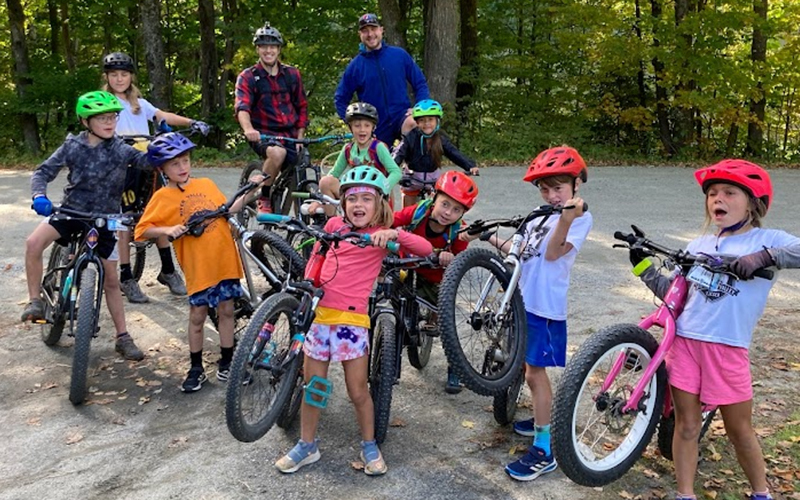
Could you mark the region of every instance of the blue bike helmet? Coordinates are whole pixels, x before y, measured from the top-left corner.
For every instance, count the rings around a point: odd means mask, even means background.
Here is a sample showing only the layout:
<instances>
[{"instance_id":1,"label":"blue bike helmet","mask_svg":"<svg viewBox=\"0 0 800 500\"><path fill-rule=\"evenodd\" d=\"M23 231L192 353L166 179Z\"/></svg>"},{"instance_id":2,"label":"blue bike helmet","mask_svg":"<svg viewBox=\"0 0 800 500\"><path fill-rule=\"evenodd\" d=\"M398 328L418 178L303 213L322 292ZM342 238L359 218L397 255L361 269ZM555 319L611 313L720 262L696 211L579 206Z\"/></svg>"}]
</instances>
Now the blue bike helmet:
<instances>
[{"instance_id":1,"label":"blue bike helmet","mask_svg":"<svg viewBox=\"0 0 800 500\"><path fill-rule=\"evenodd\" d=\"M184 136L178 133L170 132L157 137L148 145L147 154L148 159L153 167L160 167L166 162L194 149L196 145Z\"/></svg>"}]
</instances>

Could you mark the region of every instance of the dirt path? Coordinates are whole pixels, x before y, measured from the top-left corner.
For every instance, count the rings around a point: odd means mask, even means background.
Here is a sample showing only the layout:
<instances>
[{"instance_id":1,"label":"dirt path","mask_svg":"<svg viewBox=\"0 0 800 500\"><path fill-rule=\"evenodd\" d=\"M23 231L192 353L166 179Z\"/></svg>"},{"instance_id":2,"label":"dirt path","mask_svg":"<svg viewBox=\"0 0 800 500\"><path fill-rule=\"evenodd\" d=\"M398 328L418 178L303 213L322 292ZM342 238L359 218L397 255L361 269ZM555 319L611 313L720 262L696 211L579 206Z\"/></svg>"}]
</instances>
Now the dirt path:
<instances>
[{"instance_id":1,"label":"dirt path","mask_svg":"<svg viewBox=\"0 0 800 500\"><path fill-rule=\"evenodd\" d=\"M25 238L39 220L29 208L28 173L0 170L0 326L0 399L5 402L0 418L0 439L4 445L0 498L181 498L232 499L268 495L278 498L548 498L553 499L616 498L625 487L632 496L659 489L671 496L674 484L668 464L659 458L644 463L645 468L661 467L657 480L633 473L603 492L574 485L558 471L530 485L511 482L502 471L502 466L513 458L508 451L527 442L493 423L489 399L469 393L449 397L442 391L446 364L440 347L435 347L431 363L422 373L404 363L401 383L395 387L392 416L404 425L391 428L383 450L391 472L383 478L369 478L349 465L358 457L358 431L338 366L333 371L335 394L320 426L322 461L295 475L282 478L271 464L294 443L298 435L276 429L254 444L239 443L228 434L223 413L224 386L212 379L199 394L185 395L177 390L188 364L185 299L171 297L155 280L157 255L152 251L143 283L152 303L126 306L130 331L149 355L142 363L123 362L114 355L109 315L103 310L100 336L92 345L89 405L73 407L67 398L72 349L70 339L52 349L41 344L38 327L19 323L19 314L25 301L23 257ZM595 330L613 323L635 321L652 307L652 298L630 274L625 253L610 249L612 232L635 222L653 237L677 247L697 235L702 221L702 199L689 170L666 168L595 168L582 192L594 215L596 225L576 264L572 284L570 330L572 349ZM770 402L775 411L761 411L756 426L778 428L798 414L796 325L800 324L800 273L786 272L776 286L753 344L757 403ZM520 182L522 168L493 168L478 178L482 197L472 218L520 214L537 201L529 187ZM800 178L799 171L778 171L773 174L777 197L767 223L800 235L800 222L790 209ZM227 194L233 191L239 171L206 168L196 174L214 178ZM208 362L217 360L217 334L207 327ZM719 492L741 498L742 487L732 482ZM51 197L57 199L62 185L58 180L51 188Z\"/></svg>"}]
</instances>

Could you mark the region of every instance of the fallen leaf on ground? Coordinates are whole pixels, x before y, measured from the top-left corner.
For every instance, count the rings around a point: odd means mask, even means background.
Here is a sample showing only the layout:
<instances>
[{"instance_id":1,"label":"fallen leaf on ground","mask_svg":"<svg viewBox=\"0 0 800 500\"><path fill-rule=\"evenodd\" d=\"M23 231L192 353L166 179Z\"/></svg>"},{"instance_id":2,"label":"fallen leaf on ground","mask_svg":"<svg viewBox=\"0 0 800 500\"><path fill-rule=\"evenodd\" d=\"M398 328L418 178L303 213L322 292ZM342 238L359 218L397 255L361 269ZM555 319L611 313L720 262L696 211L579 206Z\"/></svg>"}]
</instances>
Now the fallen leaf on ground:
<instances>
[{"instance_id":1,"label":"fallen leaf on ground","mask_svg":"<svg viewBox=\"0 0 800 500\"><path fill-rule=\"evenodd\" d=\"M138 405L143 405L149 402L150 402L150 397L147 397L143 396L139 398Z\"/></svg>"},{"instance_id":2,"label":"fallen leaf on ground","mask_svg":"<svg viewBox=\"0 0 800 500\"><path fill-rule=\"evenodd\" d=\"M76 444L84 439L84 436L80 433L78 432L74 432L76 433L69 434L64 442L68 445Z\"/></svg>"},{"instance_id":3,"label":"fallen leaf on ground","mask_svg":"<svg viewBox=\"0 0 800 500\"><path fill-rule=\"evenodd\" d=\"M179 446L187 443L188 441L188 437L182 436L181 437L173 438L168 446L169 447L171 448Z\"/></svg>"},{"instance_id":4,"label":"fallen leaf on ground","mask_svg":"<svg viewBox=\"0 0 800 500\"><path fill-rule=\"evenodd\" d=\"M13 268L13 264L9 264L11 263L8 264L4 266L4 271L8 271L12 269Z\"/></svg>"},{"instance_id":5,"label":"fallen leaf on ground","mask_svg":"<svg viewBox=\"0 0 800 500\"><path fill-rule=\"evenodd\" d=\"M472 421L464 420L461 424L463 428L473 429L475 424Z\"/></svg>"},{"instance_id":6,"label":"fallen leaf on ground","mask_svg":"<svg viewBox=\"0 0 800 500\"><path fill-rule=\"evenodd\" d=\"M355 470L364 470L365 466L366 465L362 462L358 461L354 461L349 465Z\"/></svg>"},{"instance_id":7,"label":"fallen leaf on ground","mask_svg":"<svg viewBox=\"0 0 800 500\"><path fill-rule=\"evenodd\" d=\"M40 426L41 424L41 418L39 417L32 417L27 420L27 425L34 426Z\"/></svg>"},{"instance_id":8,"label":"fallen leaf on ground","mask_svg":"<svg viewBox=\"0 0 800 500\"><path fill-rule=\"evenodd\" d=\"M718 493L716 491L710 490L712 491L704 491L704 496L707 498L714 499L717 497Z\"/></svg>"},{"instance_id":9,"label":"fallen leaf on ground","mask_svg":"<svg viewBox=\"0 0 800 500\"><path fill-rule=\"evenodd\" d=\"M407 423L403 420L399 418L394 418L389 424L390 427L405 427Z\"/></svg>"},{"instance_id":10,"label":"fallen leaf on ground","mask_svg":"<svg viewBox=\"0 0 800 500\"><path fill-rule=\"evenodd\" d=\"M633 500L635 496L625 490L623 490L619 492L619 496L627 500Z\"/></svg>"},{"instance_id":11,"label":"fallen leaf on ground","mask_svg":"<svg viewBox=\"0 0 800 500\"><path fill-rule=\"evenodd\" d=\"M656 479L660 478L660 475L654 471L650 469L643 469L643 474L647 477L651 479Z\"/></svg>"}]
</instances>

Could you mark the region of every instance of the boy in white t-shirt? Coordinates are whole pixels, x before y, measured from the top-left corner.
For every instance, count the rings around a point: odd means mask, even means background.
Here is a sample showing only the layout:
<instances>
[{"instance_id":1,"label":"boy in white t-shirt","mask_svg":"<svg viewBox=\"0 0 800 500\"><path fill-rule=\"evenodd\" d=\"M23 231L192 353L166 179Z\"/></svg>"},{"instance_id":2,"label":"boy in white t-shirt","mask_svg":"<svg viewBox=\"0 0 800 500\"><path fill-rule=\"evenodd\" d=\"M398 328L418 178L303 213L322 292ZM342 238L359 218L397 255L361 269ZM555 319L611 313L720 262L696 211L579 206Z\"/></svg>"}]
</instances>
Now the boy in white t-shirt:
<instances>
[{"instance_id":1,"label":"boy in white t-shirt","mask_svg":"<svg viewBox=\"0 0 800 500\"><path fill-rule=\"evenodd\" d=\"M534 438L532 445L524 457L506 466L505 471L511 478L522 481L529 481L556 469L557 465L550 448L550 416L553 394L546 367L565 367L566 361L567 325L567 294L571 270L576 257L592 226L592 215L584 211L584 202L577 194L578 186L587 179L587 169L584 161L575 149L564 146L544 150L532 161L523 180L533 183L546 203L554 206L573 207L551 217L540 227L541 219L537 218L528 223L526 231L527 243L522 253L521 288L527 316L527 343L525 377L533 398L533 419L515 422L513 430L518 434ZM495 236L489 242L507 252L511 244Z\"/></svg>"}]
</instances>

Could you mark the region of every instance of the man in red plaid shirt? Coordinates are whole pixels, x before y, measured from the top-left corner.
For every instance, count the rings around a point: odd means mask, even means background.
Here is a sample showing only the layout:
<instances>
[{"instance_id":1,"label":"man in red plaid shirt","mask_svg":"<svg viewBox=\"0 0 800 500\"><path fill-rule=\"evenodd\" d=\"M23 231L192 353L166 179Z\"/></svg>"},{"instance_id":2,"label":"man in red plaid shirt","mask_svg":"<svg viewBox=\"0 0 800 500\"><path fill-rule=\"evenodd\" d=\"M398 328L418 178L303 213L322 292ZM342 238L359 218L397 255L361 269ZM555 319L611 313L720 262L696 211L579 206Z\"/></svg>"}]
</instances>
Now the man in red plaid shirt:
<instances>
[{"instance_id":1,"label":"man in red plaid shirt","mask_svg":"<svg viewBox=\"0 0 800 500\"><path fill-rule=\"evenodd\" d=\"M300 73L297 68L280 63L279 58L284 41L279 31L267 23L255 32L253 42L257 49L259 59L256 65L241 72L237 79L235 93L235 114L246 138L255 152L265 159L262 170L269 175L258 201L259 212L271 214L272 208L269 199L271 185L281 169L296 164L299 145L285 145L279 141L261 142L260 134L297 138L303 138L308 123L307 102Z\"/></svg>"}]
</instances>

